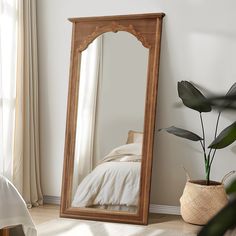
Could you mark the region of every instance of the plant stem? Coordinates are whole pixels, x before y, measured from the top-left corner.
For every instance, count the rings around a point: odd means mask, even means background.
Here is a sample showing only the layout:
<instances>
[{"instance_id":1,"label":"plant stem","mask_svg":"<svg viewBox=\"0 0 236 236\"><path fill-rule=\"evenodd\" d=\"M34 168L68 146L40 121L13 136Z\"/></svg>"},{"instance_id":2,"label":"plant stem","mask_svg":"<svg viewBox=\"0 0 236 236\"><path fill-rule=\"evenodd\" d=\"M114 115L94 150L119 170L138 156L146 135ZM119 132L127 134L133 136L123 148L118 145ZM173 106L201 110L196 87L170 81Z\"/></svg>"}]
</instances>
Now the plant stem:
<instances>
[{"instance_id":1,"label":"plant stem","mask_svg":"<svg viewBox=\"0 0 236 236\"><path fill-rule=\"evenodd\" d=\"M221 111L220 110L217 118L217 120L216 125L214 138L216 138L218 129L219 121L219 119L221 115Z\"/></svg>"},{"instance_id":2,"label":"plant stem","mask_svg":"<svg viewBox=\"0 0 236 236\"><path fill-rule=\"evenodd\" d=\"M207 157L206 154L205 137L205 133L203 121L201 112L199 113L200 115L201 124L203 137L203 142L201 142L202 144L204 154L205 166L206 179L207 185L209 185L210 179L209 163L210 158L209 155Z\"/></svg>"},{"instance_id":3,"label":"plant stem","mask_svg":"<svg viewBox=\"0 0 236 236\"><path fill-rule=\"evenodd\" d=\"M200 143L204 153L204 151L205 151L202 140L200 140ZM204 154L204 160L206 164L207 159L205 153Z\"/></svg>"},{"instance_id":4,"label":"plant stem","mask_svg":"<svg viewBox=\"0 0 236 236\"><path fill-rule=\"evenodd\" d=\"M210 183L210 174L211 168L208 161L207 165L207 169L206 174L207 185L211 184Z\"/></svg>"},{"instance_id":5,"label":"plant stem","mask_svg":"<svg viewBox=\"0 0 236 236\"><path fill-rule=\"evenodd\" d=\"M212 163L214 159L215 155L217 149L214 149L214 154L213 152L212 158L210 162L210 169L212 164Z\"/></svg>"},{"instance_id":6,"label":"plant stem","mask_svg":"<svg viewBox=\"0 0 236 236\"><path fill-rule=\"evenodd\" d=\"M219 124L219 120L221 115L221 111L220 110L217 118L216 126L215 130L214 139L216 139L217 135L218 128ZM212 163L214 159L216 152L217 149L214 149L214 151L209 164L209 172L211 169ZM211 155L212 148L211 148L208 155L209 155L209 159L210 157L210 153Z\"/></svg>"},{"instance_id":7,"label":"plant stem","mask_svg":"<svg viewBox=\"0 0 236 236\"><path fill-rule=\"evenodd\" d=\"M205 152L205 133L203 121L201 112L199 113L200 115L201 124L203 136L203 140L204 154Z\"/></svg>"},{"instance_id":8,"label":"plant stem","mask_svg":"<svg viewBox=\"0 0 236 236\"><path fill-rule=\"evenodd\" d=\"M215 130L214 139L216 139L218 128L219 123L219 119L221 115L221 111L220 110L217 118L216 126ZM210 156L211 152L213 148L211 148L208 155ZM214 157L216 150L215 148L215 150L212 157Z\"/></svg>"},{"instance_id":9,"label":"plant stem","mask_svg":"<svg viewBox=\"0 0 236 236\"><path fill-rule=\"evenodd\" d=\"M210 160L209 156L208 156L205 162L205 168L206 180L206 184L209 185L210 181L210 172L211 168L210 167L210 162L209 164Z\"/></svg>"}]
</instances>

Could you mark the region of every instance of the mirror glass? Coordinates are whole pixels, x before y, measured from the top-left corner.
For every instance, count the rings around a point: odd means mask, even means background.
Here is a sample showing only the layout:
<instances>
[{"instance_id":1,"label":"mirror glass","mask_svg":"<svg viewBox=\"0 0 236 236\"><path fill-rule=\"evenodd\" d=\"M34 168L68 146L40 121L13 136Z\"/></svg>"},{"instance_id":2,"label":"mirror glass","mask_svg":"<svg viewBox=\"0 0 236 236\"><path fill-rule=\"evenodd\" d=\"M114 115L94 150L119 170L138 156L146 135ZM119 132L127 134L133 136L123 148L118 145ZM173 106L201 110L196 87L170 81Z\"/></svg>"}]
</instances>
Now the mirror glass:
<instances>
[{"instance_id":1,"label":"mirror glass","mask_svg":"<svg viewBox=\"0 0 236 236\"><path fill-rule=\"evenodd\" d=\"M71 207L89 208L113 211L124 211L132 213L137 213L139 200L143 136L145 102L146 92L148 58L149 50L142 45L133 35L127 32L120 31L116 33L111 32L105 33L96 38L81 55L81 62L79 66L80 75L77 120L74 166L71 202Z\"/></svg>"}]
</instances>

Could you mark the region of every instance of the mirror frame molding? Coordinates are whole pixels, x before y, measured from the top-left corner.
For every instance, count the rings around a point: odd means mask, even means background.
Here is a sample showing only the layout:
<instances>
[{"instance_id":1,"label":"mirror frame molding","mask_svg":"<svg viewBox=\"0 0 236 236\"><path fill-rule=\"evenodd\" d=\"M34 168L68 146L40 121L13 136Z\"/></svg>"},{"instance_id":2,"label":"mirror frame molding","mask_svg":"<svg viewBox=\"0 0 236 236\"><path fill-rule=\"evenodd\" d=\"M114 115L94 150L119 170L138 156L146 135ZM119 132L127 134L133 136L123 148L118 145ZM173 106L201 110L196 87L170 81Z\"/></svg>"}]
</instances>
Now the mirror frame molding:
<instances>
[{"instance_id":1,"label":"mirror frame molding","mask_svg":"<svg viewBox=\"0 0 236 236\"><path fill-rule=\"evenodd\" d=\"M70 75L68 91L67 112L66 128L64 154L61 200L60 217L83 219L117 222L140 224L148 224L148 219L150 196L154 136L155 126L157 95L160 54L162 24L162 20L165 15L164 13L153 13L149 14L142 14L115 16L87 17L79 18L72 18L68 19L73 23L70 68ZM71 198L74 163L74 156L76 133L77 107L78 105L79 76L81 54L96 37L106 32L117 32L119 31L125 31L134 35L145 47L149 49L146 94L144 121L144 132L142 156L140 188L140 196L138 210L137 214L125 212L117 211L98 210L89 208L75 208L71 207Z\"/></svg>"}]
</instances>

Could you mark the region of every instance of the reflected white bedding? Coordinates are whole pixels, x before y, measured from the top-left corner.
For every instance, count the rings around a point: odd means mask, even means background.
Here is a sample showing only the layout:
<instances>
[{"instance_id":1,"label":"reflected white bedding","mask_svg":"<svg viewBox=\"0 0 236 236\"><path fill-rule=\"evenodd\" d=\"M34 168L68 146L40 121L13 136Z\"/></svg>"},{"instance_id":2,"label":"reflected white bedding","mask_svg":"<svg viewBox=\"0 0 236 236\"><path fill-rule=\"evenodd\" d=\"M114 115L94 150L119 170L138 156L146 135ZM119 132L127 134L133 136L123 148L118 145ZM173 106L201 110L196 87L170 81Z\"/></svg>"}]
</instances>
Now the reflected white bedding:
<instances>
[{"instance_id":1,"label":"reflected white bedding","mask_svg":"<svg viewBox=\"0 0 236 236\"><path fill-rule=\"evenodd\" d=\"M72 204L73 207L86 207L94 205L116 205L137 206L138 202L139 191L140 177L140 170L141 162L106 162L99 165L88 175L84 179L78 187Z\"/></svg>"},{"instance_id":2,"label":"reflected white bedding","mask_svg":"<svg viewBox=\"0 0 236 236\"><path fill-rule=\"evenodd\" d=\"M115 205L130 206L137 206L138 204L140 184L141 156L141 150L140 145L133 145L129 144L124 146L120 149L118 154L117 152L117 148L113 150L110 154L105 157L104 162L96 167L90 174L85 177L78 187L72 202L72 207L86 207L110 205L117 206ZM121 149L126 149L126 151L121 151ZM127 147L129 151L127 154Z\"/></svg>"},{"instance_id":3,"label":"reflected white bedding","mask_svg":"<svg viewBox=\"0 0 236 236\"><path fill-rule=\"evenodd\" d=\"M23 199L11 182L4 177L0 175L0 228L4 228L10 226L22 225L23 226L23 230L26 236L36 236L37 232L34 224L29 213L25 203Z\"/></svg>"}]
</instances>

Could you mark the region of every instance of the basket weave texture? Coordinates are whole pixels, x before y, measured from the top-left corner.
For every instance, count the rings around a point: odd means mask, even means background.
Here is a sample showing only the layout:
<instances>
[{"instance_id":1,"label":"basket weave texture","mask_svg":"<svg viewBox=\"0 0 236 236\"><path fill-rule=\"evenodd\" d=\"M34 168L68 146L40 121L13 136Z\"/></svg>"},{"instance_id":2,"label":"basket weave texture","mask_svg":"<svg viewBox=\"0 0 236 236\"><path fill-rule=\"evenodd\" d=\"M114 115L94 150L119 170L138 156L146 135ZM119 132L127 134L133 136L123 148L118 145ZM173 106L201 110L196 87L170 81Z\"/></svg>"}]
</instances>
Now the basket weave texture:
<instances>
[{"instance_id":1,"label":"basket weave texture","mask_svg":"<svg viewBox=\"0 0 236 236\"><path fill-rule=\"evenodd\" d=\"M186 185L184 189L182 197L180 198L181 208L181 214L184 220L185 221L192 224L204 225L221 209L227 204L228 200L225 190L224 185L218 182L211 181L210 185L202 185L206 182L200 180L198 181L187 181Z\"/></svg>"}]
</instances>

